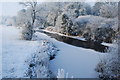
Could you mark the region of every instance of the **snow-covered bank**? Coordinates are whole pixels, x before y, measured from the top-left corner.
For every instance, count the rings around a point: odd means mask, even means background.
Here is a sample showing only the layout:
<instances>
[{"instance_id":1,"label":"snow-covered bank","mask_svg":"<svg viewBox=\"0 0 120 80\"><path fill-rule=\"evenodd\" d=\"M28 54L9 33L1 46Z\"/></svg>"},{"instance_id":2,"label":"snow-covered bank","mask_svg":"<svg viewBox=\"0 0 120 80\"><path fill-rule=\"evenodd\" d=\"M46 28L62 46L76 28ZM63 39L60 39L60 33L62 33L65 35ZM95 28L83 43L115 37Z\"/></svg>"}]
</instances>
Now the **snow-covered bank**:
<instances>
[{"instance_id":1,"label":"snow-covered bank","mask_svg":"<svg viewBox=\"0 0 120 80\"><path fill-rule=\"evenodd\" d=\"M4 40L2 42L3 45L2 46L2 76L4 78L27 78L25 77L30 78L31 76L31 75L35 74L34 78L40 77L38 78L42 77L40 78L46 77L44 78L48 77L47 74L47 73L49 70L49 66L45 66L50 64L46 64L49 63L49 57L56 54L53 53L57 53L57 49L51 44L53 43L49 43L47 40L35 41L36 40L31 41L21 40L20 38L20 34L21 30L16 28L17 27L10 26L6 27L8 26L1 26L0 29L2 32L3 36L0 40ZM27 72L29 68L30 69L32 63L33 65L33 62L35 62L34 64L38 66L36 67L40 67L41 68L36 68L35 66L34 70L35 68L34 72L30 73L31 74L30 76ZM38 64L40 65L37 64L41 62L42 60L42 64ZM36 61L33 60L35 59ZM38 59L40 60L37 60Z\"/></svg>"},{"instance_id":2,"label":"snow-covered bank","mask_svg":"<svg viewBox=\"0 0 120 80\"><path fill-rule=\"evenodd\" d=\"M24 72L26 71L27 67L27 65L25 65L25 61L30 55L31 57L32 52L33 54L34 52L38 46L38 45L37 41L29 41L19 40L20 35L19 34L20 30L15 27L8 26L8 27L3 26L2 28L2 32L3 36L1 39L3 40L2 43L3 44L2 47L2 77L11 78L18 78L22 77L20 78L24 77Z\"/></svg>"},{"instance_id":3,"label":"snow-covered bank","mask_svg":"<svg viewBox=\"0 0 120 80\"><path fill-rule=\"evenodd\" d=\"M36 31L36 35L41 39L45 39L50 41L54 43L60 50L58 54L55 58L55 59L51 61L50 68L54 73L56 76L57 74L58 69L64 69L66 73L67 71L69 74L68 78L69 77L74 76L74 78L96 78L97 76L97 74L94 69L95 69L95 68L101 57L103 57L103 56L107 54L105 53L106 54L102 54L98 52L88 49L85 49L69 45L62 42L60 42L52 38L51 38L43 33L37 32Z\"/></svg>"},{"instance_id":4,"label":"snow-covered bank","mask_svg":"<svg viewBox=\"0 0 120 80\"><path fill-rule=\"evenodd\" d=\"M79 36L70 36L56 32L51 31L47 30L43 30L43 31L51 33L53 33L63 36L69 37L80 40L85 41L86 41L85 38L83 38Z\"/></svg>"},{"instance_id":5,"label":"snow-covered bank","mask_svg":"<svg viewBox=\"0 0 120 80\"><path fill-rule=\"evenodd\" d=\"M109 46L113 46L113 44L111 43L107 43L103 42L102 45Z\"/></svg>"}]
</instances>

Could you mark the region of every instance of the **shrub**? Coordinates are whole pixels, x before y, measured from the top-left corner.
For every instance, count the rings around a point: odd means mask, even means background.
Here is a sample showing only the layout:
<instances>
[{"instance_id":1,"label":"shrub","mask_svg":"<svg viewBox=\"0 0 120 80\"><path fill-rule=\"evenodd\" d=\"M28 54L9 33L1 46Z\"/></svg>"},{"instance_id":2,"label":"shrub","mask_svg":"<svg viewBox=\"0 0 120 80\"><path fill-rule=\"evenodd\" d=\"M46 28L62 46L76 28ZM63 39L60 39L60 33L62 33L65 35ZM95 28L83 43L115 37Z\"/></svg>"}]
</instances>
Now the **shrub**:
<instances>
[{"instance_id":1,"label":"shrub","mask_svg":"<svg viewBox=\"0 0 120 80\"><path fill-rule=\"evenodd\" d=\"M27 22L27 23L23 25L22 30L22 39L27 40L31 40L32 38L33 32L32 28L33 29L30 23L31 22Z\"/></svg>"},{"instance_id":2,"label":"shrub","mask_svg":"<svg viewBox=\"0 0 120 80\"><path fill-rule=\"evenodd\" d=\"M110 80L112 78L120 78L120 65L119 56L120 58L119 54L120 56L119 52L118 48L119 50L118 45L119 44L115 44L115 46L110 48L108 51L109 51L107 55L107 57L103 58L98 64L95 70L99 73L99 77L103 79L109 79Z\"/></svg>"}]
</instances>

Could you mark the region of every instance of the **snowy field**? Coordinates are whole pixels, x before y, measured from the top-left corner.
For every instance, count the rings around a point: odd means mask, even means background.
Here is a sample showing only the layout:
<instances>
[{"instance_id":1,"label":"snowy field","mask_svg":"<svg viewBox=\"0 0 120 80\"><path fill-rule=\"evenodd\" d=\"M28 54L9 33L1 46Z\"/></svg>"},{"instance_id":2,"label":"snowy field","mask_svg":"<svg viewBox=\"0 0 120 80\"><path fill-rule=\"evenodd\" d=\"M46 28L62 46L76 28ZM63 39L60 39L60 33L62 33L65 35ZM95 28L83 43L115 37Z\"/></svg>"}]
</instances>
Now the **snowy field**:
<instances>
[{"instance_id":1,"label":"snowy field","mask_svg":"<svg viewBox=\"0 0 120 80\"><path fill-rule=\"evenodd\" d=\"M0 38L1 40L2 38L2 77L11 78L18 78L22 77L20 78L24 77L24 74L27 68L27 65L25 65L25 60L30 57L32 53L35 53L33 52L37 49L38 45L37 41L29 41L19 40L20 35L19 34L20 30L14 27L8 26L9 27L3 26L1 28L0 26L0 31L2 28L2 33L3 35L2 36L4 37Z\"/></svg>"},{"instance_id":2,"label":"snowy field","mask_svg":"<svg viewBox=\"0 0 120 80\"><path fill-rule=\"evenodd\" d=\"M0 80L2 77L2 27L0 25Z\"/></svg>"},{"instance_id":3,"label":"snowy field","mask_svg":"<svg viewBox=\"0 0 120 80\"><path fill-rule=\"evenodd\" d=\"M64 69L66 73L67 71L69 75L68 77L74 76L72 77L77 78L95 78L98 76L94 69L99 61L106 53L100 53L93 50L80 48L81 47L75 47L62 42L60 42L42 33L37 32L35 35L37 35L38 40L43 39L45 39L51 42L60 50L56 57L50 63L50 68L55 75L57 76L58 69ZM3 40L2 45L3 43L2 48L3 52L2 53L2 67L3 74L2 72L2 77L14 77L18 78L20 77L24 77L24 72L26 71L27 67L27 65L25 65L25 60L29 58L38 48L38 42L36 41L28 41L20 40L20 33L19 35L20 30L14 27L7 27L3 26L5 27L0 27L0 31L2 28L3 37L1 39Z\"/></svg>"}]
</instances>

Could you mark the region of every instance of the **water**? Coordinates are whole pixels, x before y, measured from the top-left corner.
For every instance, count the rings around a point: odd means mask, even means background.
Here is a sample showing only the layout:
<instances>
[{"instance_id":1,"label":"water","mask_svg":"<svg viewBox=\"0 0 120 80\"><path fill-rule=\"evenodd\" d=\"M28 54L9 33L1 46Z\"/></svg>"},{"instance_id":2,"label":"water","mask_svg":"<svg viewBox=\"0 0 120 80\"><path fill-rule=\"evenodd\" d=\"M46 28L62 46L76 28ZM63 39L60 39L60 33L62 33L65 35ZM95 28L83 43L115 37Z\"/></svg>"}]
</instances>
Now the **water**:
<instances>
[{"instance_id":1,"label":"water","mask_svg":"<svg viewBox=\"0 0 120 80\"><path fill-rule=\"evenodd\" d=\"M37 30L37 31L45 34L51 37L51 38L55 38L57 40L68 44L71 45L84 48L89 49L91 49L99 52L103 52L103 53L107 52L108 46L105 46L101 44L91 41L85 41L73 38L61 35L53 33L50 33L45 31Z\"/></svg>"}]
</instances>

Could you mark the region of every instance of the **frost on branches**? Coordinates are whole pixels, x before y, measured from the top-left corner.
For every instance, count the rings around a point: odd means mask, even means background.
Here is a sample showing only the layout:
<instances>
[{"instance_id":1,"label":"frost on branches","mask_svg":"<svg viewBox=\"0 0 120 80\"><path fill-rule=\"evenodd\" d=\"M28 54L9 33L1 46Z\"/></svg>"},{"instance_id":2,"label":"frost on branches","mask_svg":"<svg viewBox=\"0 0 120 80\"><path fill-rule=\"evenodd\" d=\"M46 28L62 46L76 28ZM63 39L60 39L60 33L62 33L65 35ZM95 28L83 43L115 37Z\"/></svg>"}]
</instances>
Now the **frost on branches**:
<instances>
[{"instance_id":1,"label":"frost on branches","mask_svg":"<svg viewBox=\"0 0 120 80\"><path fill-rule=\"evenodd\" d=\"M109 50L109 54L104 58L106 59L102 59L97 66L96 70L99 74L99 77L103 79L110 78L120 78L120 65L119 56L120 58L119 53L119 49L118 51L119 47L118 49L118 44L114 44L114 47L111 47Z\"/></svg>"},{"instance_id":2,"label":"frost on branches","mask_svg":"<svg viewBox=\"0 0 120 80\"><path fill-rule=\"evenodd\" d=\"M29 66L27 72L26 71L26 76L32 78L50 78L54 77L54 76L50 70L49 67L49 61L53 59L54 59L55 55L56 55L58 50L52 43L47 41L48 40L41 40L40 39L39 44L43 44L41 45L40 45L35 53L33 54L31 58L30 58L26 61Z\"/></svg>"}]
</instances>

